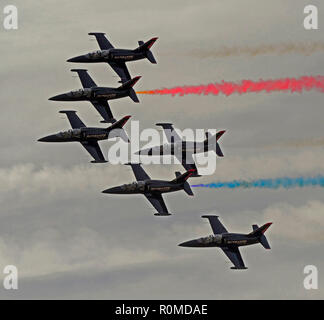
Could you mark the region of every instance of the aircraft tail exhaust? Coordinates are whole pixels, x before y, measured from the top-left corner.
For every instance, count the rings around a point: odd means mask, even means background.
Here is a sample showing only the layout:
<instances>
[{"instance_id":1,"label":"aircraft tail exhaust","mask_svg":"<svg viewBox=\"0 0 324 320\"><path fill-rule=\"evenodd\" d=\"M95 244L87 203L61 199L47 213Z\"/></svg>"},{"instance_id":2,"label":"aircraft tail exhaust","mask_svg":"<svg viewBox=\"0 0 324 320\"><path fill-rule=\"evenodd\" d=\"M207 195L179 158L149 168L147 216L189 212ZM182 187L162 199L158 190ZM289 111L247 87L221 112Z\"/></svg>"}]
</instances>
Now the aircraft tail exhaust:
<instances>
[{"instance_id":1,"label":"aircraft tail exhaust","mask_svg":"<svg viewBox=\"0 0 324 320\"><path fill-rule=\"evenodd\" d=\"M204 142L204 143L207 147L208 145L215 137L216 141L216 142L214 146L213 147L214 150L217 155L217 156L221 157L225 156L224 155L222 151L218 142L218 141L221 137L226 131L224 130L217 132L216 135L212 135L207 132L206 133L206 138Z\"/></svg>"},{"instance_id":2,"label":"aircraft tail exhaust","mask_svg":"<svg viewBox=\"0 0 324 320\"><path fill-rule=\"evenodd\" d=\"M267 229L269 228L272 223L267 223L260 227L257 226L259 225L254 225L252 226L253 230L249 235L249 236L253 236L253 237L257 236L259 239L259 241L264 248L267 249L271 249L266 237L265 236L264 234Z\"/></svg>"},{"instance_id":3,"label":"aircraft tail exhaust","mask_svg":"<svg viewBox=\"0 0 324 320\"><path fill-rule=\"evenodd\" d=\"M134 78L127 81L123 83L122 84L118 89L123 90L129 90L129 96L134 102L138 103L139 101L139 100L133 87L138 81L141 77L142 76L138 76Z\"/></svg>"},{"instance_id":4,"label":"aircraft tail exhaust","mask_svg":"<svg viewBox=\"0 0 324 320\"><path fill-rule=\"evenodd\" d=\"M151 53L150 49L155 42L158 38L156 37L153 38L144 43L145 42L141 41L138 42L139 46L135 51L144 51L145 54L147 59L152 63L155 64L157 63L154 57L152 51Z\"/></svg>"}]
</instances>

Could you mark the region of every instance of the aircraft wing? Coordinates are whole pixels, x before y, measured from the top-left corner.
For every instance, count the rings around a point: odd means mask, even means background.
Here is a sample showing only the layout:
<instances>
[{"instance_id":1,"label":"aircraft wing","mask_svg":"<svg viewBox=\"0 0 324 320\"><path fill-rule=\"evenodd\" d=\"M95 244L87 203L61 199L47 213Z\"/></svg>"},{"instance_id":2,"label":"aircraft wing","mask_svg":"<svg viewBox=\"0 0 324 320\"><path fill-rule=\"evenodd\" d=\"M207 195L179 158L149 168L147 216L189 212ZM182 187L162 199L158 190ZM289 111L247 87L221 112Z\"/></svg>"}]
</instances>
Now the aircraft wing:
<instances>
[{"instance_id":1,"label":"aircraft wing","mask_svg":"<svg viewBox=\"0 0 324 320\"><path fill-rule=\"evenodd\" d=\"M161 215L169 215L169 213L162 196L161 194L144 194L145 196L148 200L158 212Z\"/></svg>"},{"instance_id":2,"label":"aircraft wing","mask_svg":"<svg viewBox=\"0 0 324 320\"><path fill-rule=\"evenodd\" d=\"M92 142L84 141L80 143L83 145L83 146L95 160L95 161L92 162L107 162L104 157L100 148L100 147L96 141Z\"/></svg>"},{"instance_id":3,"label":"aircraft wing","mask_svg":"<svg viewBox=\"0 0 324 320\"><path fill-rule=\"evenodd\" d=\"M58 112L63 113L65 113L67 116L72 128L77 128L86 127L86 126L76 114L76 111L71 110L67 111L63 110Z\"/></svg>"},{"instance_id":4,"label":"aircraft wing","mask_svg":"<svg viewBox=\"0 0 324 320\"><path fill-rule=\"evenodd\" d=\"M123 83L129 80L131 80L131 76L130 75L127 67L125 63L126 62L108 62L108 63L111 67L118 75L121 79L122 84Z\"/></svg>"},{"instance_id":5,"label":"aircraft wing","mask_svg":"<svg viewBox=\"0 0 324 320\"><path fill-rule=\"evenodd\" d=\"M206 218L208 218L209 221L213 232L215 234L229 233L228 232L221 222L219 221L218 216L210 215L204 215L201 217Z\"/></svg>"},{"instance_id":6,"label":"aircraft wing","mask_svg":"<svg viewBox=\"0 0 324 320\"><path fill-rule=\"evenodd\" d=\"M109 101L104 100L100 101L94 100L90 100L93 105L103 118L106 122L112 123L116 122L116 119L114 118L109 105L108 102Z\"/></svg>"},{"instance_id":7,"label":"aircraft wing","mask_svg":"<svg viewBox=\"0 0 324 320\"><path fill-rule=\"evenodd\" d=\"M155 124L162 127L166 136L167 140L169 143L173 143L178 142L182 140L175 130L174 129L172 124L170 123L157 123Z\"/></svg>"},{"instance_id":8,"label":"aircraft wing","mask_svg":"<svg viewBox=\"0 0 324 320\"><path fill-rule=\"evenodd\" d=\"M232 267L232 269L247 269L245 266L239 250L238 247L225 247L221 248L226 255L231 261L234 265L236 267Z\"/></svg>"},{"instance_id":9,"label":"aircraft wing","mask_svg":"<svg viewBox=\"0 0 324 320\"><path fill-rule=\"evenodd\" d=\"M141 181L150 179L150 178L141 166L140 164L128 163L132 168L132 169L137 181Z\"/></svg>"},{"instance_id":10,"label":"aircraft wing","mask_svg":"<svg viewBox=\"0 0 324 320\"><path fill-rule=\"evenodd\" d=\"M97 86L93 79L91 78L86 69L71 69L72 72L77 72L82 85L85 88L97 87Z\"/></svg>"},{"instance_id":11,"label":"aircraft wing","mask_svg":"<svg viewBox=\"0 0 324 320\"><path fill-rule=\"evenodd\" d=\"M113 47L113 46L108 40L105 36L105 33L93 32L88 34L91 35L95 36L99 46L101 50L107 50L115 47Z\"/></svg>"}]
</instances>

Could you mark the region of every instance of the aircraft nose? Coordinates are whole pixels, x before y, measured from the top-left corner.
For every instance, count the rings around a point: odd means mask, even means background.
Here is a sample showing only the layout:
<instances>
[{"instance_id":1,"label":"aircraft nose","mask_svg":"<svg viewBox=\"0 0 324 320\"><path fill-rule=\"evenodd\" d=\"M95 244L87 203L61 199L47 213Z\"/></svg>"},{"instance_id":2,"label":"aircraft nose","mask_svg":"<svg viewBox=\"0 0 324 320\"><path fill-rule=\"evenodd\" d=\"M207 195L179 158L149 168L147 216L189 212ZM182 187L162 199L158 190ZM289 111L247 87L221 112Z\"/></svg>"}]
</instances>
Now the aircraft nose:
<instances>
[{"instance_id":1,"label":"aircraft nose","mask_svg":"<svg viewBox=\"0 0 324 320\"><path fill-rule=\"evenodd\" d=\"M113 188L109 188L103 191L102 192L102 193L111 194L117 194L122 193L121 190L122 192L122 188L120 187L111 187Z\"/></svg>"},{"instance_id":2,"label":"aircraft nose","mask_svg":"<svg viewBox=\"0 0 324 320\"><path fill-rule=\"evenodd\" d=\"M179 244L178 246L185 247L193 247L197 246L197 241L195 240L190 240Z\"/></svg>"},{"instance_id":3,"label":"aircraft nose","mask_svg":"<svg viewBox=\"0 0 324 320\"><path fill-rule=\"evenodd\" d=\"M73 62L78 63L87 62L90 60L85 56L87 55L79 55L81 56L74 57L67 60L67 62Z\"/></svg>"},{"instance_id":4,"label":"aircraft nose","mask_svg":"<svg viewBox=\"0 0 324 320\"><path fill-rule=\"evenodd\" d=\"M64 101L69 100L69 98L67 94L61 94L54 96L50 98L49 99L49 100L54 101Z\"/></svg>"},{"instance_id":5,"label":"aircraft nose","mask_svg":"<svg viewBox=\"0 0 324 320\"><path fill-rule=\"evenodd\" d=\"M58 142L62 140L59 140L56 134L54 134L52 135L46 136L37 140L40 142Z\"/></svg>"}]
</instances>

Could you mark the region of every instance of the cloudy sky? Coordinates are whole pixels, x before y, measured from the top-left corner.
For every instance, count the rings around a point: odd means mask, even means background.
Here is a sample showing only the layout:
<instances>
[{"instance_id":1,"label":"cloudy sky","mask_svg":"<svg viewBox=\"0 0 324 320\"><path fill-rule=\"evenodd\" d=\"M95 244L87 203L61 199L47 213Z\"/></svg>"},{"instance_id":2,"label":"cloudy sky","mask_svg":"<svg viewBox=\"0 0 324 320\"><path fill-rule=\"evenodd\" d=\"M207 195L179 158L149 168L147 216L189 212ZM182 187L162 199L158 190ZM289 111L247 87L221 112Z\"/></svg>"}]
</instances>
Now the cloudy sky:
<instances>
[{"instance_id":1,"label":"cloudy sky","mask_svg":"<svg viewBox=\"0 0 324 320\"><path fill-rule=\"evenodd\" d=\"M75 109L87 125L97 126L100 118L89 103L59 103L47 100L53 95L80 87L79 81L69 70L79 65L66 63L68 58L97 49L97 43L88 36L88 32L105 32L115 47L136 48L138 40L146 40L154 36L160 37L152 49L158 62L155 66L144 60L129 64L130 75L143 75L135 89L142 90L185 85L207 84L224 80L233 81L267 79L323 74L324 59L322 50L307 56L297 53L281 55L277 53L254 56L206 57L206 53L222 48L301 43L306 45L323 41L324 7L320 0L312 1L319 8L319 30L306 31L303 27L303 8L310 2L301 0L273 1L239 0L183 1L96 1L96 5L89 1L43 1L1 0L0 9L8 4L15 4L19 11L19 29L7 32L0 24L1 56L0 179L0 273L7 264L17 265L19 273L19 290L12 292L0 288L0 298L165 299L318 299L324 297L321 275L324 269L323 244L324 211L323 188L315 188L268 190L229 190L195 189L195 197L188 197L183 191L165 196L166 202L173 215L166 218L154 217L153 210L142 196L109 196L101 193L102 189L135 180L130 168L121 165L91 164L89 155L77 144L47 144L35 142L42 136L69 128L68 121L57 112L62 109ZM116 119L131 113L134 120L139 120L141 129L153 127L156 122L170 121L180 128L215 128L228 130L221 140L225 157L217 161L217 171L214 175L195 179L193 183L205 183L219 180L273 178L284 176L313 176L324 172L324 144L311 142L324 139L322 93L312 91L304 93L264 93L226 96L140 96L141 104L135 104L127 97L110 103ZM252 224L274 223L266 233L272 250L265 250L259 245L241 249L242 255L249 270L233 273L230 263L219 249L198 250L178 247L177 243L212 233L208 222L199 217L204 214L217 214L228 229L234 232L250 232ZM116 86L118 79L109 67L103 64L84 65L99 85ZM303 269L306 265L315 265L319 271L319 290L305 290ZM180 166L144 166L153 178L173 179L174 171L183 170ZM101 145L106 155L111 142L102 142Z\"/></svg>"}]
</instances>

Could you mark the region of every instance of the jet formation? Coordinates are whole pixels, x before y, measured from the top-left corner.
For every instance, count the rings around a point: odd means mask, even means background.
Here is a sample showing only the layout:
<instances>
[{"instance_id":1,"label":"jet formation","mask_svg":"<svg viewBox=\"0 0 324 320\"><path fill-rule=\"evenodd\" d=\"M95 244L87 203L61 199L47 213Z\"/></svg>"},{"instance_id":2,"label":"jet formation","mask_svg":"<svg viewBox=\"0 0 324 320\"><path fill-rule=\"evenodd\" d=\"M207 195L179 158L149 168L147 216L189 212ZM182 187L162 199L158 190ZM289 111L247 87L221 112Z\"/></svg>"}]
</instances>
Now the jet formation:
<instances>
[{"instance_id":1,"label":"jet formation","mask_svg":"<svg viewBox=\"0 0 324 320\"><path fill-rule=\"evenodd\" d=\"M113 115L108 101L128 97L138 104L139 100L133 88L141 76L132 78L125 63L142 59L148 59L151 63L156 64L151 48L158 38L154 37L146 42L138 40L138 47L134 49L115 49L104 34L99 32L93 32L88 35L94 35L101 49L96 51L74 57L66 61L76 63L107 63L116 72L120 79L118 87L106 87L98 86L85 69L72 69L71 71L77 73L82 85L81 89L73 90L53 96L48 100L57 101L89 101L102 117L101 123L110 123L109 127L87 127L77 115L75 110L63 110L58 112L66 115L72 128L37 139L41 142L79 142L93 158L92 163L103 163L107 162L98 143L100 141L118 137L126 143L131 142L123 128L131 116L125 116L117 121ZM127 163L132 169L136 179L133 183L125 184L109 188L101 192L108 194L119 194L123 195L140 194L144 195L156 211L155 216L171 216L163 198L163 194L183 190L189 195L194 196L187 179L200 176L192 155L210 151L214 151L219 158L224 156L218 141L226 130L219 131L214 136L207 132L204 141L187 141L180 137L171 123L156 123L162 127L167 139L167 144L141 150L136 154L149 156L158 155L174 155L187 171L183 173L176 171L174 180L161 180L151 179L139 163ZM184 242L178 245L182 247L220 247L234 265L231 269L246 269L238 247L260 243L268 250L270 247L264 233L272 223L266 224L260 227L253 225L253 231L247 234L229 233L221 223L217 216L204 215L203 218L208 218L214 233L209 236Z\"/></svg>"}]
</instances>

